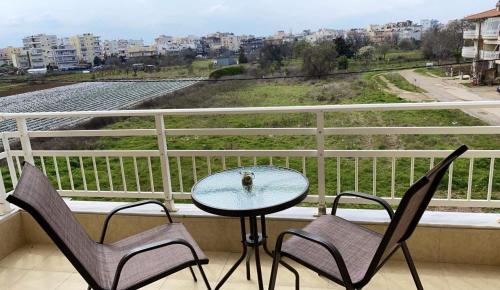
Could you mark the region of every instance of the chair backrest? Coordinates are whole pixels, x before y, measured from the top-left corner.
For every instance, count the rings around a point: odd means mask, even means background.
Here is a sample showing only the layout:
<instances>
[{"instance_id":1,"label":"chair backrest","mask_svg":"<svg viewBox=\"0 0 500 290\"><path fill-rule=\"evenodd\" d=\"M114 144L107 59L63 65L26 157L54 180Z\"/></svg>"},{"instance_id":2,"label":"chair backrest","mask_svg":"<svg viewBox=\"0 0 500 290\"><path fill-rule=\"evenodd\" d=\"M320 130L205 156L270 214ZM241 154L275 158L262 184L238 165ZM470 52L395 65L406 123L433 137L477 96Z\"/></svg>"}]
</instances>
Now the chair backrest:
<instances>
[{"instance_id":1,"label":"chair backrest","mask_svg":"<svg viewBox=\"0 0 500 290\"><path fill-rule=\"evenodd\" d=\"M459 148L443 160L433 168L423 177L410 187L402 198L400 203L391 222L388 227L377 253L374 257L379 257L380 261L373 261L378 265L384 261L400 244L408 239L412 235L445 174L447 170L453 161L469 149L464 145Z\"/></svg>"},{"instance_id":2,"label":"chair backrest","mask_svg":"<svg viewBox=\"0 0 500 290\"><path fill-rule=\"evenodd\" d=\"M99 268L97 264L97 245L89 236L74 216L69 208L52 185L47 177L38 169L32 165L25 162L20 180L13 193L7 197L7 201L20 207L28 212L39 224L85 279L94 287L97 282Z\"/></svg>"}]
</instances>

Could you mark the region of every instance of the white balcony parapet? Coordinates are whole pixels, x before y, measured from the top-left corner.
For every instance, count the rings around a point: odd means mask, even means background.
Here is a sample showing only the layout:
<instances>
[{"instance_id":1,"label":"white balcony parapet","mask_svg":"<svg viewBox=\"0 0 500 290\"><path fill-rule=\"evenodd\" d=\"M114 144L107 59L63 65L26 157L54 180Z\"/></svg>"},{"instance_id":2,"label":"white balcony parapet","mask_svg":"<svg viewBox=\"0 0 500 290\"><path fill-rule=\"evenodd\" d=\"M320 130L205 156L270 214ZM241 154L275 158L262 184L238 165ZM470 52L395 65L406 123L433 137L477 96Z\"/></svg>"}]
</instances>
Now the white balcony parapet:
<instances>
[{"instance_id":1,"label":"white balcony parapet","mask_svg":"<svg viewBox=\"0 0 500 290\"><path fill-rule=\"evenodd\" d=\"M482 50L480 51L481 59L486 60L498 60L500 57L500 51L488 51Z\"/></svg>"},{"instance_id":2,"label":"white balcony parapet","mask_svg":"<svg viewBox=\"0 0 500 290\"><path fill-rule=\"evenodd\" d=\"M479 38L479 34L478 31L474 30L466 30L465 32L464 30L463 37L465 39L477 39Z\"/></svg>"},{"instance_id":3,"label":"white balcony parapet","mask_svg":"<svg viewBox=\"0 0 500 290\"><path fill-rule=\"evenodd\" d=\"M325 146L326 136L371 135L500 135L500 126L386 127L326 127L324 122L325 114L333 112L465 109L500 108L500 101L474 101L470 102L447 102L310 106L277 107L223 108L67 112L23 113L0 113L0 120L14 119L18 123L18 131L0 133L5 151L0 153L0 160L6 160L6 168L1 174L7 172L14 187L20 173L22 160L31 161L54 178L61 196L76 197L136 198L158 198L167 200L170 207L174 208L173 199L190 199L189 187L195 182L210 172L232 166L253 165L266 160L268 164L278 164L300 170L307 176L317 178L316 187L306 201L318 204L319 213L325 213L326 202L331 202L334 196L344 190L359 190L360 185L366 187L369 181L372 194L380 196L392 204L398 204L400 200L397 193L401 180L395 176L399 160L407 160L407 179L404 183L405 188L420 176L415 172L416 160L428 162L426 166L432 167L437 159L442 158L452 151L446 150L331 150ZM452 164L448 177L448 184L430 204L437 206L476 207L500 207L500 200L496 199L495 161L500 158L500 150L470 150L459 159L463 168L454 174ZM165 116L212 115L234 114L266 114L271 113L290 114L305 113L315 113L317 122L316 126L308 128L198 128L190 129L166 128L162 121ZM298 150L270 150L265 148L261 150L172 150L167 148L166 136L270 136L316 136L316 144L310 148ZM116 137L139 136L156 137L158 147L153 150L32 150L30 138L77 137L101 137ZM28 119L135 116L155 117L157 128L102 130L77 130L29 131L25 125ZM489 181L480 192L475 192L476 188L473 183L478 170L486 172ZM370 177L365 180L360 164L372 163ZM22 150L11 150L9 144L11 139L20 140ZM383 176L377 162L387 161L389 173ZM339 165L348 160L355 165L348 173ZM5 196L1 190L5 176L0 178L0 204L6 205ZM389 189L384 193L378 188L382 178ZM478 160L487 161L488 168L478 168ZM345 202L362 204L361 200L345 198ZM329 162L335 162L336 166L327 169ZM125 174L125 163L132 172ZM307 165L314 164L314 173L307 172L312 167ZM455 188L458 181L464 188ZM354 180L347 185L345 179ZM467 176L462 172L468 168ZM157 172L152 168L163 168Z\"/></svg>"},{"instance_id":4,"label":"white balcony parapet","mask_svg":"<svg viewBox=\"0 0 500 290\"><path fill-rule=\"evenodd\" d=\"M476 58L477 53L477 49L473 46L469 47L463 47L462 50L462 57L467 58Z\"/></svg>"}]
</instances>

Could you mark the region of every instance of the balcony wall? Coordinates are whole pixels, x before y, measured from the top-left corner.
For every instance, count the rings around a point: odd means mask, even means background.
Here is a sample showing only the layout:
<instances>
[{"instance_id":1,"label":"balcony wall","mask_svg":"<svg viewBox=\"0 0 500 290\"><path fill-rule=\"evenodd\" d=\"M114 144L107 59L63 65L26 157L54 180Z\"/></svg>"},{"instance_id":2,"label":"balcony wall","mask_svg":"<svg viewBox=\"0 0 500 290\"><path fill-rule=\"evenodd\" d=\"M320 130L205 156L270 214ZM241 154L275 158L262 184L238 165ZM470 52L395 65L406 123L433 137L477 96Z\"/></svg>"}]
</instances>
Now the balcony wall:
<instances>
[{"instance_id":1,"label":"balcony wall","mask_svg":"<svg viewBox=\"0 0 500 290\"><path fill-rule=\"evenodd\" d=\"M477 53L477 49L476 48L472 46L473 47L463 47L462 50L462 57L467 58L475 58Z\"/></svg>"}]
</instances>

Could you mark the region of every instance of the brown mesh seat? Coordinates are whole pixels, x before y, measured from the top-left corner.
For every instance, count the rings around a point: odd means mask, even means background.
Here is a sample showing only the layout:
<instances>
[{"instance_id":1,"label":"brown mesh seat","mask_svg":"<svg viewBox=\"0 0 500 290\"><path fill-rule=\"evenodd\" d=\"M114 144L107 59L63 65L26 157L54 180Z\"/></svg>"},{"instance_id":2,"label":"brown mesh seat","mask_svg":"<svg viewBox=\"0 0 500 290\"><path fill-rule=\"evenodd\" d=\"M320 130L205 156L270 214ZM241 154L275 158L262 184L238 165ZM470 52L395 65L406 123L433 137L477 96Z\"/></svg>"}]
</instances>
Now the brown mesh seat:
<instances>
[{"instance_id":1,"label":"brown mesh seat","mask_svg":"<svg viewBox=\"0 0 500 290\"><path fill-rule=\"evenodd\" d=\"M345 259L346 266L354 283L359 282L364 276L382 239L382 235L333 215L326 215L320 217L305 227L303 230L312 234L320 235L326 240L334 244ZM298 259L316 267L318 271L324 272L341 279L339 268L326 249L315 243L293 236L283 244L282 250L282 255Z\"/></svg>"},{"instance_id":2,"label":"brown mesh seat","mask_svg":"<svg viewBox=\"0 0 500 290\"><path fill-rule=\"evenodd\" d=\"M13 194L9 195L7 200L29 212L69 260L87 282L92 289L137 289L182 269L189 268L196 281L196 277L190 266L198 266L208 290L209 285L201 265L208 263L208 259L182 224L173 223L167 210L162 203L155 201L145 201L120 207L112 211L107 217L104 225L100 243L93 241L76 219L66 204L53 187L47 177L35 167L26 162L18 184ZM104 243L106 233L109 221L114 214L124 209L145 204L157 204L163 208L170 223L146 231L111 244Z\"/></svg>"},{"instance_id":3,"label":"brown mesh seat","mask_svg":"<svg viewBox=\"0 0 500 290\"><path fill-rule=\"evenodd\" d=\"M339 194L334 201L331 215L319 217L303 229L293 229L285 231L278 236L275 251L269 289L274 290L279 263L291 267L281 259L289 258L317 272L321 275L349 289L360 289L365 286L396 250L401 248L405 257L418 290L423 288L406 243L407 239L412 235L425 210L429 204L438 186L450 165L454 160L467 151L467 146L462 146L431 169L428 173L409 188L401 200L396 213L383 198L356 192L347 192ZM391 219L390 223L384 235L378 234L368 229L335 216L339 201L344 196L351 196L370 200L378 203L384 207ZM300 288L299 283L296 279L296 289ZM290 236L289 240L284 240L285 236Z\"/></svg>"}]
</instances>

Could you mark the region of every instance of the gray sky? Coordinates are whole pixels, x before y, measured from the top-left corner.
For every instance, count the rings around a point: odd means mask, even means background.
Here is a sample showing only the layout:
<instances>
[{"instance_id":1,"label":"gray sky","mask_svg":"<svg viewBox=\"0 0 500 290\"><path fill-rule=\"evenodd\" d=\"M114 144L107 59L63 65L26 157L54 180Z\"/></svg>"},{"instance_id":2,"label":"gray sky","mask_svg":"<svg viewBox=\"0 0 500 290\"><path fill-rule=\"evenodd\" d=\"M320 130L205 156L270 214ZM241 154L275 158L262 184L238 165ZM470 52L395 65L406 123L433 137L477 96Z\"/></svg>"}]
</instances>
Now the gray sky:
<instances>
[{"instance_id":1,"label":"gray sky","mask_svg":"<svg viewBox=\"0 0 500 290\"><path fill-rule=\"evenodd\" d=\"M126 38L144 39L146 43L152 42L155 37L160 34L179 36L191 34L196 35L204 35L211 32L226 31L241 34L270 35L279 30L299 32L304 29L365 27L369 24L379 24L409 19L418 21L422 19L431 18L437 19L445 23L450 20L494 8L496 0L305 0L117 0L1 0L2 16L0 20L0 47L11 45L20 46L22 37L39 33L55 34L61 37L90 32L100 35L105 39Z\"/></svg>"}]
</instances>

